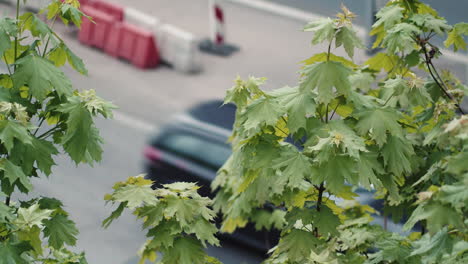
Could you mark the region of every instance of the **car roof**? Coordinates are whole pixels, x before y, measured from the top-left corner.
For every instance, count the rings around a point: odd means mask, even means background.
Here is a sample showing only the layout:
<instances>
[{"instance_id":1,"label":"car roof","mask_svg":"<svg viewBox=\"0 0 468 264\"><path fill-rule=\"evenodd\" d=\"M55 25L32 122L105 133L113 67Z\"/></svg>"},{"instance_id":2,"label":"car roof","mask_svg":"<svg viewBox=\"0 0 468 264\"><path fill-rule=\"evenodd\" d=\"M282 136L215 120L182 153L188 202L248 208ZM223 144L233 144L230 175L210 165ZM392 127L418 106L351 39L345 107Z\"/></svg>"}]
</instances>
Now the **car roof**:
<instances>
[{"instance_id":1,"label":"car roof","mask_svg":"<svg viewBox=\"0 0 468 264\"><path fill-rule=\"evenodd\" d=\"M225 104L220 100L213 100L201 103L194 106L187 111L190 116L197 120L219 127L229 130L232 130L233 125L235 120L235 116L236 106L233 104Z\"/></svg>"}]
</instances>

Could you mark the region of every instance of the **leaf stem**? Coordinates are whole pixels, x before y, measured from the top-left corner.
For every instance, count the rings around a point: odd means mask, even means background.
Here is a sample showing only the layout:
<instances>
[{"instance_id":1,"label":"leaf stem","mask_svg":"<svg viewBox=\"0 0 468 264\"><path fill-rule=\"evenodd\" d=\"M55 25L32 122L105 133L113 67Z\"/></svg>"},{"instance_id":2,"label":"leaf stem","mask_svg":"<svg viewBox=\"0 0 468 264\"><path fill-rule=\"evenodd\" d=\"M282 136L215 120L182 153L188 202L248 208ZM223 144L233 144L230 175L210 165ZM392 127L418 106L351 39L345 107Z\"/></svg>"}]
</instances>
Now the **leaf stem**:
<instances>
[{"instance_id":1,"label":"leaf stem","mask_svg":"<svg viewBox=\"0 0 468 264\"><path fill-rule=\"evenodd\" d=\"M36 136L37 133L43 123L45 119L45 117L41 117L38 125L37 129L34 131L33 136Z\"/></svg>"},{"instance_id":2,"label":"leaf stem","mask_svg":"<svg viewBox=\"0 0 468 264\"><path fill-rule=\"evenodd\" d=\"M4 53L3 57L8 71L10 76L12 75L12 74L9 64L5 55Z\"/></svg>"},{"instance_id":3,"label":"leaf stem","mask_svg":"<svg viewBox=\"0 0 468 264\"><path fill-rule=\"evenodd\" d=\"M340 105L339 102L333 111L332 115L331 115L330 119L331 121L334 116L337 110L337 109Z\"/></svg>"},{"instance_id":4,"label":"leaf stem","mask_svg":"<svg viewBox=\"0 0 468 264\"><path fill-rule=\"evenodd\" d=\"M50 42L51 36L49 35L48 34L48 38L46 42L45 47L43 51L42 57L44 58L46 54L48 46ZM50 27L51 31L53 32L52 30L54 26L56 20L58 16L57 14L56 14L53 19Z\"/></svg>"},{"instance_id":5,"label":"leaf stem","mask_svg":"<svg viewBox=\"0 0 468 264\"><path fill-rule=\"evenodd\" d=\"M329 115L328 117L329 111L329 106L327 103L326 108L325 124L326 123L328 123L329 119Z\"/></svg>"},{"instance_id":6,"label":"leaf stem","mask_svg":"<svg viewBox=\"0 0 468 264\"><path fill-rule=\"evenodd\" d=\"M54 127L45 132L41 135L36 138L41 139L46 137L51 135L49 134L58 128L60 127L58 125Z\"/></svg>"},{"instance_id":7,"label":"leaf stem","mask_svg":"<svg viewBox=\"0 0 468 264\"><path fill-rule=\"evenodd\" d=\"M19 26L19 14L20 4L20 0L17 0L16 5L16 19L15 21L17 29L17 33L14 40L15 44L14 47L14 63L16 63L18 48L18 37L20 33ZM14 69L16 72L16 64L14 64Z\"/></svg>"}]
</instances>

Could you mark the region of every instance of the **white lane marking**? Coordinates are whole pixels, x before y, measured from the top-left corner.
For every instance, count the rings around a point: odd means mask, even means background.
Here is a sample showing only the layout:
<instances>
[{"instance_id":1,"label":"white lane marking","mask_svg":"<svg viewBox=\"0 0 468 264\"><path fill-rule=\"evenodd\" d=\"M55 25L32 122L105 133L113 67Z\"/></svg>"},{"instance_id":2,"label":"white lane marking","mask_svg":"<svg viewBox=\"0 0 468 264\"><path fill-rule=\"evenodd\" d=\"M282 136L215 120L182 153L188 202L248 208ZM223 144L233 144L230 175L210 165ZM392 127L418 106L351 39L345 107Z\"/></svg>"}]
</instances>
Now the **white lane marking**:
<instances>
[{"instance_id":1,"label":"white lane marking","mask_svg":"<svg viewBox=\"0 0 468 264\"><path fill-rule=\"evenodd\" d=\"M313 20L325 18L325 16L313 13L303 11L298 9L283 5L279 4L272 3L264 0L226 0L226 1L246 6L271 13L276 15L285 17L303 22L309 22ZM450 60L458 62L467 65L467 74L468 72L468 55L461 53L455 53L450 50L446 49L441 49L441 52ZM353 27L356 29L360 37L368 38L366 27L358 26L354 25Z\"/></svg>"},{"instance_id":2,"label":"white lane marking","mask_svg":"<svg viewBox=\"0 0 468 264\"><path fill-rule=\"evenodd\" d=\"M119 123L128 127L136 129L141 131L145 133L151 133L157 131L157 127L149 122L122 112L114 110L113 113L114 118L113 119Z\"/></svg>"},{"instance_id":3,"label":"white lane marking","mask_svg":"<svg viewBox=\"0 0 468 264\"><path fill-rule=\"evenodd\" d=\"M325 16L313 13L303 11L299 9L279 4L273 3L263 0L227 0L227 2L231 2L237 4L243 5L263 11L267 12L284 17L296 20L307 23L314 20L326 18ZM360 36L365 36L366 32L365 28L360 26L354 26Z\"/></svg>"}]
</instances>

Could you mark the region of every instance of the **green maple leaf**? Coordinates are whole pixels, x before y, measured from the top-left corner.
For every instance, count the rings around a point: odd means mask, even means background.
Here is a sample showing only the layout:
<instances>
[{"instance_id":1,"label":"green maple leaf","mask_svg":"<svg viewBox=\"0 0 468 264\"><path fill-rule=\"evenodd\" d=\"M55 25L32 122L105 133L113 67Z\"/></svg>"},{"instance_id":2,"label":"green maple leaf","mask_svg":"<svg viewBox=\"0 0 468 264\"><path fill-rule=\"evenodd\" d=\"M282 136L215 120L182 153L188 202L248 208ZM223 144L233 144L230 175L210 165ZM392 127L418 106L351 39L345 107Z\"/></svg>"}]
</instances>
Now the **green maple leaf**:
<instances>
[{"instance_id":1,"label":"green maple leaf","mask_svg":"<svg viewBox=\"0 0 468 264\"><path fill-rule=\"evenodd\" d=\"M378 108L376 109L371 109L363 110L357 113L356 116L359 120L356 126L358 133L362 135L370 134L371 139L375 140L378 145L381 146L387 141L387 132L391 135L402 137L402 129L398 121L400 118L400 114L396 111L390 108Z\"/></svg>"},{"instance_id":2,"label":"green maple leaf","mask_svg":"<svg viewBox=\"0 0 468 264\"><path fill-rule=\"evenodd\" d=\"M361 49L365 48L365 47L361 40L357 35L355 30L352 27L348 26L342 26L338 31L337 30L335 43L337 48L343 45L346 52L350 58L353 58L354 54L354 49L357 48Z\"/></svg>"},{"instance_id":3,"label":"green maple leaf","mask_svg":"<svg viewBox=\"0 0 468 264\"><path fill-rule=\"evenodd\" d=\"M99 135L99 131L94 126L91 114L87 108L85 102L81 102L80 97L74 96L67 103L60 105L59 110L68 114L68 118L66 121L67 129L62 139L65 151L67 152L75 163L79 163L83 161L90 163L94 160L99 161L101 158L102 148L101 150L102 139Z\"/></svg>"},{"instance_id":4,"label":"green maple leaf","mask_svg":"<svg viewBox=\"0 0 468 264\"><path fill-rule=\"evenodd\" d=\"M374 245L380 250L378 252L370 255L370 259L369 264L386 263L418 263L416 262L410 262L406 260L410 255L411 249L406 241L400 235L393 233L394 234L382 236Z\"/></svg>"},{"instance_id":5,"label":"green maple leaf","mask_svg":"<svg viewBox=\"0 0 468 264\"><path fill-rule=\"evenodd\" d=\"M438 199L443 202L451 204L455 208L461 209L467 205L468 203L468 189L467 189L465 184L460 183L456 185L445 185L440 187ZM466 158L465 161L466 163Z\"/></svg>"},{"instance_id":6,"label":"green maple leaf","mask_svg":"<svg viewBox=\"0 0 468 264\"><path fill-rule=\"evenodd\" d=\"M0 120L0 140L4 145L8 152L10 152L14 145L14 138L25 144L32 144L32 138L29 132L29 128L18 122L10 120Z\"/></svg>"},{"instance_id":7,"label":"green maple leaf","mask_svg":"<svg viewBox=\"0 0 468 264\"><path fill-rule=\"evenodd\" d=\"M315 176L314 183L320 183L325 181L327 184L327 188L330 192L335 193L339 193L345 186L345 180L350 183L357 184L358 182L357 167L356 160L346 155L338 155L331 159L327 162L323 162L322 164L315 168L314 176Z\"/></svg>"},{"instance_id":8,"label":"green maple leaf","mask_svg":"<svg viewBox=\"0 0 468 264\"><path fill-rule=\"evenodd\" d=\"M14 84L14 88L18 89L24 85L27 85L31 94L39 100L42 101L47 97L48 93L52 91L53 87L59 95L71 95L72 87L70 80L64 75L64 73L57 68L48 60L36 55L29 55L18 60L16 63L18 67L13 76Z\"/></svg>"},{"instance_id":9,"label":"green maple leaf","mask_svg":"<svg viewBox=\"0 0 468 264\"><path fill-rule=\"evenodd\" d=\"M337 227L341 224L340 220L337 215L336 215L327 207L322 205L319 212L316 213L314 219L314 224L317 228L320 234L325 235L329 234L330 235L338 235L339 233L337 229Z\"/></svg>"},{"instance_id":10,"label":"green maple leaf","mask_svg":"<svg viewBox=\"0 0 468 264\"><path fill-rule=\"evenodd\" d=\"M311 22L304 27L304 31L309 32L315 32L314 36L312 40L312 44L318 44L325 41L330 42L333 40L335 33L336 29L335 22L329 18L325 18L327 19L323 19Z\"/></svg>"},{"instance_id":11,"label":"green maple leaf","mask_svg":"<svg viewBox=\"0 0 468 264\"><path fill-rule=\"evenodd\" d=\"M252 95L260 95L264 93L258 87L266 82L266 78L259 78L251 77L246 81L243 80L238 76L235 81L235 85L231 88L227 90L226 95L224 100L224 104L230 103L234 103L238 108L242 108L246 106L248 101Z\"/></svg>"},{"instance_id":12,"label":"green maple leaf","mask_svg":"<svg viewBox=\"0 0 468 264\"><path fill-rule=\"evenodd\" d=\"M157 250L161 250L169 248L173 246L174 240L178 237L176 234L180 233L182 230L176 220L163 220L160 224L150 229L147 234L147 237L153 237L152 240L148 243L147 248L149 248Z\"/></svg>"},{"instance_id":13,"label":"green maple leaf","mask_svg":"<svg viewBox=\"0 0 468 264\"><path fill-rule=\"evenodd\" d=\"M47 24L36 16L35 14L28 12L20 16L20 21L23 22L23 26L25 30L29 30L34 37L38 37L43 38L49 36L51 41L55 41L55 34Z\"/></svg>"},{"instance_id":14,"label":"green maple leaf","mask_svg":"<svg viewBox=\"0 0 468 264\"><path fill-rule=\"evenodd\" d=\"M377 176L377 174L384 174L385 172L381 164L377 159L378 154L374 153L364 153L360 155L358 168L359 182L361 186L369 190L374 189L378 189L382 187L382 183Z\"/></svg>"},{"instance_id":15,"label":"green maple leaf","mask_svg":"<svg viewBox=\"0 0 468 264\"><path fill-rule=\"evenodd\" d=\"M128 185L121 187L114 192L113 196L114 200L120 202L125 203L126 201L128 209L134 209L139 206L143 204L154 205L158 203L158 199L156 197L154 190L152 190L151 185L140 185L136 184L134 185Z\"/></svg>"},{"instance_id":16,"label":"green maple leaf","mask_svg":"<svg viewBox=\"0 0 468 264\"><path fill-rule=\"evenodd\" d=\"M37 226L41 228L42 228L44 220L49 219L51 214L52 214L53 210L44 209L40 209L38 203L36 203L27 208L22 207L18 209L18 216L16 220L15 219L15 224L24 228L25 227L30 227Z\"/></svg>"},{"instance_id":17,"label":"green maple leaf","mask_svg":"<svg viewBox=\"0 0 468 264\"><path fill-rule=\"evenodd\" d=\"M396 24L400 22L400 20L404 17L402 11L405 10L397 5L390 5L392 6L388 6L384 7L377 12L376 17L378 18L377 20L372 27L372 28L376 28L380 26L381 25L383 25L385 30L387 30L391 28Z\"/></svg>"},{"instance_id":18,"label":"green maple leaf","mask_svg":"<svg viewBox=\"0 0 468 264\"><path fill-rule=\"evenodd\" d=\"M255 225L256 230L263 230L261 229L269 230L273 228L280 230L284 227L285 223L285 218L286 212L282 210L275 210L272 212L265 210L257 210L257 211L253 213L252 218Z\"/></svg>"},{"instance_id":19,"label":"green maple leaf","mask_svg":"<svg viewBox=\"0 0 468 264\"><path fill-rule=\"evenodd\" d=\"M441 258L445 254L451 254L454 243L453 239L447 231L446 227L434 234L435 235L426 234L420 239L413 243L414 249L411 253L411 256L421 255L425 263L439 263Z\"/></svg>"},{"instance_id":20,"label":"green maple leaf","mask_svg":"<svg viewBox=\"0 0 468 264\"><path fill-rule=\"evenodd\" d=\"M29 229L25 229L17 231L18 236L21 242L22 241L27 241L38 255L42 255L43 253L43 249L41 237L41 229L37 226L33 226L33 227Z\"/></svg>"},{"instance_id":21,"label":"green maple leaf","mask_svg":"<svg viewBox=\"0 0 468 264\"><path fill-rule=\"evenodd\" d=\"M6 188L9 190L4 190L5 192L10 193L12 192L15 185L19 187L21 191L27 193L33 189L32 185L28 177L24 173L21 167L17 166L7 159L2 159L4 160L0 160L0 168L4 173L5 178L2 183L2 189L4 188L5 184L9 183L10 188ZM5 179L8 180L9 181L5 181Z\"/></svg>"},{"instance_id":22,"label":"green maple leaf","mask_svg":"<svg viewBox=\"0 0 468 264\"><path fill-rule=\"evenodd\" d=\"M466 50L467 48L467 44L464 38L462 37L468 35L468 23L457 23L448 34L447 38L444 43L445 47L449 47L453 45L454 51L458 51L458 49L461 49Z\"/></svg>"},{"instance_id":23,"label":"green maple leaf","mask_svg":"<svg viewBox=\"0 0 468 264\"><path fill-rule=\"evenodd\" d=\"M399 57L395 55L391 55L384 53L380 52L382 53L378 53L364 63L366 65L368 65L371 70L376 70L374 71L380 72L382 69L388 72L392 71L396 64L399 60Z\"/></svg>"},{"instance_id":24,"label":"green maple leaf","mask_svg":"<svg viewBox=\"0 0 468 264\"><path fill-rule=\"evenodd\" d=\"M75 225L75 223L69 219L65 215L57 214L49 219L44 220L44 236L48 238L49 245L55 249L59 249L65 244L72 246L76 245L77 236L79 232Z\"/></svg>"},{"instance_id":25,"label":"green maple leaf","mask_svg":"<svg viewBox=\"0 0 468 264\"><path fill-rule=\"evenodd\" d=\"M167 264L206 264L205 259L206 255L200 242L193 238L187 237L182 237L184 238L179 238L175 240L173 246L168 249L163 256L162 263Z\"/></svg>"},{"instance_id":26,"label":"green maple leaf","mask_svg":"<svg viewBox=\"0 0 468 264\"><path fill-rule=\"evenodd\" d=\"M415 46L416 44L414 40L413 41L413 36L416 35L421 34L421 30L417 27L411 24L407 23L400 23L387 31L387 35L384 38L382 42L382 46L387 48L387 51L392 54L395 54L399 52L405 52L409 53L415 50Z\"/></svg>"},{"instance_id":27,"label":"green maple leaf","mask_svg":"<svg viewBox=\"0 0 468 264\"><path fill-rule=\"evenodd\" d=\"M430 14L415 14L409 19L417 25L424 28L424 31L433 31L438 34L442 35L447 31L451 29L452 28L448 25L446 20L441 18L437 18Z\"/></svg>"},{"instance_id":28,"label":"green maple leaf","mask_svg":"<svg viewBox=\"0 0 468 264\"><path fill-rule=\"evenodd\" d=\"M330 138L329 136L330 143L335 145L350 156L355 158L359 158L359 154L362 152L367 152L365 144L364 139L360 137L350 128L341 120L335 120L337 121L332 121L328 124L330 131Z\"/></svg>"},{"instance_id":29,"label":"green maple leaf","mask_svg":"<svg viewBox=\"0 0 468 264\"><path fill-rule=\"evenodd\" d=\"M329 54L328 52L324 52L322 53L318 53L307 59L303 61L300 62L306 64L304 65L309 65L314 64L318 62L324 62L329 60L342 63L344 65L350 68L358 68L358 65L357 65L350 60L347 59L341 56L338 56L332 53Z\"/></svg>"},{"instance_id":30,"label":"green maple leaf","mask_svg":"<svg viewBox=\"0 0 468 264\"><path fill-rule=\"evenodd\" d=\"M108 228L113 221L119 218L122 214L127 205L126 201L122 203L120 203L118 207L112 212L110 216L103 220L102 224L100 225L104 228Z\"/></svg>"},{"instance_id":31,"label":"green maple leaf","mask_svg":"<svg viewBox=\"0 0 468 264\"><path fill-rule=\"evenodd\" d=\"M289 258L289 260L295 262L299 263L303 260L308 258L314 246L319 244L318 239L310 232L300 230L296 229L292 229L289 233L282 237L280 243L278 244L278 248L280 252L285 252Z\"/></svg>"},{"instance_id":32,"label":"green maple leaf","mask_svg":"<svg viewBox=\"0 0 468 264\"><path fill-rule=\"evenodd\" d=\"M315 116L316 107L316 103L314 99L314 95L311 91L307 90L302 91L297 87L285 87L280 89L279 89L272 92L271 95L276 97L281 105L285 107L287 111L287 125L289 129L290 133L296 133L299 129L304 128L305 130L307 123L307 118L310 117Z\"/></svg>"},{"instance_id":33,"label":"green maple leaf","mask_svg":"<svg viewBox=\"0 0 468 264\"><path fill-rule=\"evenodd\" d=\"M273 162L276 164L273 168L277 169L281 169L282 173L282 177L286 177L288 180L286 185L295 188L302 188L304 180L309 178L312 172L311 161L307 156L300 152L294 147L289 147L287 151L285 150L281 152L281 156Z\"/></svg>"},{"instance_id":34,"label":"green maple leaf","mask_svg":"<svg viewBox=\"0 0 468 264\"><path fill-rule=\"evenodd\" d=\"M397 176L401 176L404 173L411 173L411 160L414 154L414 150L412 144L406 140L394 136L390 136L385 144L382 149L382 155L384 159L384 163L388 170Z\"/></svg>"},{"instance_id":35,"label":"green maple leaf","mask_svg":"<svg viewBox=\"0 0 468 264\"><path fill-rule=\"evenodd\" d=\"M61 17L62 19L66 19L67 22L71 20L78 28L80 28L82 21L82 17L86 15L77 8L70 4L64 3L62 4L61 5Z\"/></svg>"},{"instance_id":36,"label":"green maple leaf","mask_svg":"<svg viewBox=\"0 0 468 264\"><path fill-rule=\"evenodd\" d=\"M135 212L138 218L142 218L144 220L143 227L143 228L147 228L151 226L157 226L163 220L164 214L163 216L164 208L161 204L156 204L158 205L150 206L150 205L137 208Z\"/></svg>"},{"instance_id":37,"label":"green maple leaf","mask_svg":"<svg viewBox=\"0 0 468 264\"><path fill-rule=\"evenodd\" d=\"M359 89L362 91L366 92L370 90L372 84L375 80L371 73L359 71L348 77L350 81L352 87L355 88Z\"/></svg>"},{"instance_id":38,"label":"green maple leaf","mask_svg":"<svg viewBox=\"0 0 468 264\"><path fill-rule=\"evenodd\" d=\"M198 205L196 200L192 199L184 199L179 197L173 196L169 196L165 198L166 206L164 214L165 218L171 218L175 217L180 224L180 225L184 227L188 227L191 223L194 215L196 211L200 206Z\"/></svg>"},{"instance_id":39,"label":"green maple leaf","mask_svg":"<svg viewBox=\"0 0 468 264\"><path fill-rule=\"evenodd\" d=\"M203 246L206 247L206 243L219 246L219 242L215 235L218 231L218 230L214 224L204 219L200 218L196 221L194 222L186 232L190 234L195 234L199 241L201 241Z\"/></svg>"},{"instance_id":40,"label":"green maple leaf","mask_svg":"<svg viewBox=\"0 0 468 264\"><path fill-rule=\"evenodd\" d=\"M3 241L5 242L0 242L0 264L29 264L30 262L23 258L22 254L33 249L31 246L28 242L22 241L18 243L11 243L11 241Z\"/></svg>"},{"instance_id":41,"label":"green maple leaf","mask_svg":"<svg viewBox=\"0 0 468 264\"><path fill-rule=\"evenodd\" d=\"M47 54L47 58L51 61L54 62L55 66L59 67L64 65L67 61L75 70L84 75L88 75L88 72L81 58L80 58L69 49L65 44L66 43L61 42L60 44L53 49Z\"/></svg>"},{"instance_id":42,"label":"green maple leaf","mask_svg":"<svg viewBox=\"0 0 468 264\"><path fill-rule=\"evenodd\" d=\"M10 155L11 156L11 160L17 164L21 164L23 170L27 173L32 171L35 162L38 168L47 175L50 175L52 166L56 164L55 163L52 156L58 154L58 151L52 143L46 140L31 137L31 144L16 143Z\"/></svg>"},{"instance_id":43,"label":"green maple leaf","mask_svg":"<svg viewBox=\"0 0 468 264\"><path fill-rule=\"evenodd\" d=\"M11 207L7 206L5 203L1 202L0 203L0 223L8 223L13 220L15 216L12 211L13 211Z\"/></svg>"},{"instance_id":44,"label":"green maple leaf","mask_svg":"<svg viewBox=\"0 0 468 264\"><path fill-rule=\"evenodd\" d=\"M241 117L244 121L242 124L245 131L251 132L255 132L265 126L274 126L278 120L285 112L283 106L276 99L272 98L260 98L248 106L246 108L244 113L242 113Z\"/></svg>"},{"instance_id":45,"label":"green maple leaf","mask_svg":"<svg viewBox=\"0 0 468 264\"><path fill-rule=\"evenodd\" d=\"M335 87L338 93L347 96L351 90L351 85L348 78L352 71L341 63L331 61L327 61L306 66L303 71L304 77L301 81L300 86L300 90L308 90L312 91L316 89L318 94L317 101L321 103L328 104L335 97L333 89Z\"/></svg>"}]
</instances>

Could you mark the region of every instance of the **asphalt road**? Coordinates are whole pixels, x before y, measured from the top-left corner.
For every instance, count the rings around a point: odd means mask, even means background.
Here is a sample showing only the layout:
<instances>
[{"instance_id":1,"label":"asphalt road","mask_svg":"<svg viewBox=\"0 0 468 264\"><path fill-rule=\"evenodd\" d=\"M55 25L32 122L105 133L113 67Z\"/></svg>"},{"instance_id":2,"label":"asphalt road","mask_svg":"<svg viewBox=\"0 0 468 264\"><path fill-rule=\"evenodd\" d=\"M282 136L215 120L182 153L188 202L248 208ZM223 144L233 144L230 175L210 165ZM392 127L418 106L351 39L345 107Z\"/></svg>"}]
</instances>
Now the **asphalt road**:
<instances>
[{"instance_id":1,"label":"asphalt road","mask_svg":"<svg viewBox=\"0 0 468 264\"><path fill-rule=\"evenodd\" d=\"M65 205L81 231L76 249L86 250L89 263L104 264L130 264L137 263L136 252L145 239L139 223L130 214L126 214L106 230L100 228L101 221L110 214L113 208L104 205L103 195L111 190L113 183L142 172L142 149L147 139L175 114L191 105L204 100L223 97L226 90L232 86L232 80L238 75L246 78L250 75L268 77L267 88L276 88L297 83L300 61L317 52L326 51L325 47L310 47L311 34L300 32L303 23L244 7L236 4L226 3L225 8L227 19L227 38L229 42L240 47L240 51L229 58L224 58L207 55L202 56L204 68L201 73L192 75L183 75L166 66L144 71L137 69L125 62L114 59L95 49L80 45L72 29L65 29L61 24L56 24L57 29L75 53L83 58L90 73L87 77L81 76L66 68L64 70L72 80L75 87L79 89L95 89L100 96L111 101L121 108L116 111L114 120L98 120L98 126L105 140L103 161L92 168L88 166L76 166L62 156L55 161L59 164L50 178L43 178L36 181L34 195L44 195L62 199ZM154 15L165 21L190 31L201 38L208 36L209 32L207 11L208 1L173 0L168 1L139 0L130 2L133 7ZM224 250L209 249L210 254L217 256L226 264L249 263L259 263L262 258L254 253L229 243ZM365 52L359 52L355 56L356 63L366 60ZM111 0L128 6L129 1L118 0ZM6 6L0 4L0 11Z\"/></svg>"}]
</instances>

